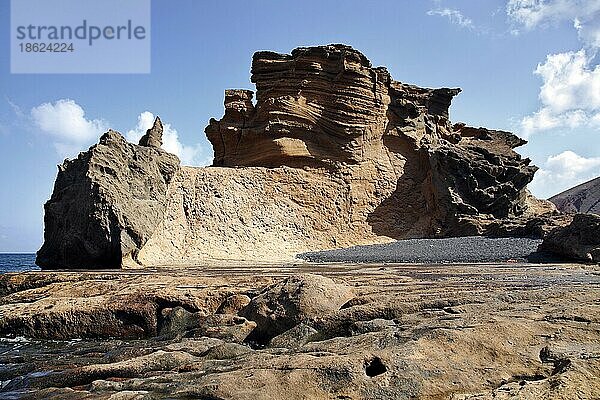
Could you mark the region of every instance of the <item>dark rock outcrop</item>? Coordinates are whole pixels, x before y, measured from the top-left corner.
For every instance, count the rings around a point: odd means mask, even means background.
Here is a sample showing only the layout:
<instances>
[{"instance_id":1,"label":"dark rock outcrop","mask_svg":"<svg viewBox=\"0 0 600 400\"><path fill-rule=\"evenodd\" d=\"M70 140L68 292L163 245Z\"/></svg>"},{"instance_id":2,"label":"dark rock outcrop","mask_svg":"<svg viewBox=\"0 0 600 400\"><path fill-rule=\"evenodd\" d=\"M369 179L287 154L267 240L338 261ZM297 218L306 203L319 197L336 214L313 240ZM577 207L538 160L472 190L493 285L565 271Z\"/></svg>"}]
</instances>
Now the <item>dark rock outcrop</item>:
<instances>
[{"instance_id":1,"label":"dark rock outcrop","mask_svg":"<svg viewBox=\"0 0 600 400\"><path fill-rule=\"evenodd\" d=\"M552 197L548 200L556 205L559 210L565 213L591 213L600 214L600 177L598 177L589 181L576 186Z\"/></svg>"},{"instance_id":2,"label":"dark rock outcrop","mask_svg":"<svg viewBox=\"0 0 600 400\"><path fill-rule=\"evenodd\" d=\"M159 117L157 116L151 128L147 130L146 134L140 139L139 144L141 146L160 148L162 145L162 140L163 126L161 121Z\"/></svg>"},{"instance_id":3,"label":"dark rock outcrop","mask_svg":"<svg viewBox=\"0 0 600 400\"><path fill-rule=\"evenodd\" d=\"M600 263L600 215L594 214L576 214L569 225L552 230L545 238L539 247L539 251L550 252L566 258L575 260Z\"/></svg>"},{"instance_id":4,"label":"dark rock outcrop","mask_svg":"<svg viewBox=\"0 0 600 400\"><path fill-rule=\"evenodd\" d=\"M73 160L67 160L60 166L52 197L45 205L45 217L44 244L37 254L36 263L43 268L120 268L124 259L135 258L137 252L146 242L163 218L167 200L167 187L179 167L179 158L159 148L140 146L128 143L118 132L110 130L101 137L99 143ZM158 119L148 135L150 143L159 138L154 136L161 126Z\"/></svg>"}]
</instances>

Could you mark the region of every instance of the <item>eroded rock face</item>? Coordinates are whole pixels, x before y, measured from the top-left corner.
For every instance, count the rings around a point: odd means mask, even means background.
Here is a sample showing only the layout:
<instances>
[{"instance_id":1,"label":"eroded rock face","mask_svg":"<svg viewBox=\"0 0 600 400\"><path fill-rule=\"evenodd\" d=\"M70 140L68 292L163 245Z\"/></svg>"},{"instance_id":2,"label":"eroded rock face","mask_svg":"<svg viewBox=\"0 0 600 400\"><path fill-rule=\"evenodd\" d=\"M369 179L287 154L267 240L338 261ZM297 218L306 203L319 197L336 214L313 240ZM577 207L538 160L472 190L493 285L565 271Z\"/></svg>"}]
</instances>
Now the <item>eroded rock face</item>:
<instances>
[{"instance_id":1,"label":"eroded rock face","mask_svg":"<svg viewBox=\"0 0 600 400\"><path fill-rule=\"evenodd\" d=\"M266 289L252 300L245 308L240 311L240 315L256 322L256 327L249 338L260 343L266 343L272 338L295 326L303 320L309 318L322 317L337 310L352 297L352 290L345 285L339 284L326 277L310 274L292 276Z\"/></svg>"},{"instance_id":2,"label":"eroded rock face","mask_svg":"<svg viewBox=\"0 0 600 400\"><path fill-rule=\"evenodd\" d=\"M367 181L373 186L360 194L359 208L364 207L367 220L376 235L398 238L441 235L483 234L491 221L521 216L530 210L525 189L537 168L530 165L530 160L521 158L513 149L526 143L511 133L450 124L448 110L452 99L461 89L427 89L394 81L385 67L374 68L363 54L343 44L295 49L290 55L259 51L253 57L251 81L256 84L257 105L252 104L253 93L247 90L227 90L225 97L225 115L220 121L212 120L205 131L215 150L214 166L245 167L252 166L304 168L314 173L342 179L347 187Z\"/></svg>"},{"instance_id":3,"label":"eroded rock face","mask_svg":"<svg viewBox=\"0 0 600 400\"><path fill-rule=\"evenodd\" d=\"M161 121L159 117L157 116L151 128L147 130L146 134L140 139L139 144L141 146L160 148L162 145L162 140L163 126Z\"/></svg>"},{"instance_id":4,"label":"eroded rock face","mask_svg":"<svg viewBox=\"0 0 600 400\"><path fill-rule=\"evenodd\" d=\"M205 131L214 148L214 166L206 168L178 167L177 159L161 150L162 123L158 118L137 146L125 142L119 134L108 132L97 146L61 167L52 199L46 205L46 237L38 259L43 268L84 268L139 264L144 266L201 263L214 259L291 260L299 253L365 244L385 243L396 239L487 234L541 236L553 225L553 216L528 223L540 215L555 212L553 204L533 198L525 189L537 169L513 150L526 142L509 133L450 123L448 110L452 100L461 90L451 88L429 89L394 81L385 67L373 67L363 54L343 44L295 49L290 55L259 51L253 58L251 79L256 85L256 104L250 90L226 90L224 117L219 121L212 119Z\"/></svg>"},{"instance_id":5,"label":"eroded rock face","mask_svg":"<svg viewBox=\"0 0 600 400\"><path fill-rule=\"evenodd\" d=\"M44 246L38 251L36 263L43 268L110 268L121 267L123 259L135 259L138 251L151 236L162 219L167 201L167 188L179 167L179 158L149 144L160 139L150 129L148 147L130 144L118 132L110 130L101 137L99 143L73 160L67 160L60 166L52 197L45 205L45 217Z\"/></svg>"}]
</instances>

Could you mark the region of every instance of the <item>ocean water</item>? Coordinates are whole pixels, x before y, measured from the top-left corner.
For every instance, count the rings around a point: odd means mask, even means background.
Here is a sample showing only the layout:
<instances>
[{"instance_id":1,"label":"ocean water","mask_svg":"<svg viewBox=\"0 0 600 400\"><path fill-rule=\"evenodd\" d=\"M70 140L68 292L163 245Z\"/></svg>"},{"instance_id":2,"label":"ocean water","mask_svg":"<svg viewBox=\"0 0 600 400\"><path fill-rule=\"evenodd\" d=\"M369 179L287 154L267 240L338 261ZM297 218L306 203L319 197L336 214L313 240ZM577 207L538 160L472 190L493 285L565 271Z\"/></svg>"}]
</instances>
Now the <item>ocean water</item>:
<instances>
[{"instance_id":1,"label":"ocean water","mask_svg":"<svg viewBox=\"0 0 600 400\"><path fill-rule=\"evenodd\" d=\"M35 265L35 253L26 253L16 254L4 253L0 253L0 274L11 272L18 272L40 270L40 268Z\"/></svg>"}]
</instances>

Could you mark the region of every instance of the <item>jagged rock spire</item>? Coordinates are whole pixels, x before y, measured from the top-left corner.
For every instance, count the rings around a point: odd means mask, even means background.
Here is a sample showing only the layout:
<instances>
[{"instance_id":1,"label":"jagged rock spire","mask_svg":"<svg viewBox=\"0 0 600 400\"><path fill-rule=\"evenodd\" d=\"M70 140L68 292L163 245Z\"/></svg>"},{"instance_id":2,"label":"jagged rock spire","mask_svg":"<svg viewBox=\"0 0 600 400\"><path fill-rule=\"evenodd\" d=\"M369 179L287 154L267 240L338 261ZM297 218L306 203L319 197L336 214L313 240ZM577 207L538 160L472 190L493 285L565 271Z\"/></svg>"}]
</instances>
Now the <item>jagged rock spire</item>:
<instances>
[{"instance_id":1,"label":"jagged rock spire","mask_svg":"<svg viewBox=\"0 0 600 400\"><path fill-rule=\"evenodd\" d=\"M152 127L153 128L148 129L145 135L139 140L139 145L149 147L153 147L160 148L162 145L162 140L163 126L161 121L159 117L157 116Z\"/></svg>"}]
</instances>

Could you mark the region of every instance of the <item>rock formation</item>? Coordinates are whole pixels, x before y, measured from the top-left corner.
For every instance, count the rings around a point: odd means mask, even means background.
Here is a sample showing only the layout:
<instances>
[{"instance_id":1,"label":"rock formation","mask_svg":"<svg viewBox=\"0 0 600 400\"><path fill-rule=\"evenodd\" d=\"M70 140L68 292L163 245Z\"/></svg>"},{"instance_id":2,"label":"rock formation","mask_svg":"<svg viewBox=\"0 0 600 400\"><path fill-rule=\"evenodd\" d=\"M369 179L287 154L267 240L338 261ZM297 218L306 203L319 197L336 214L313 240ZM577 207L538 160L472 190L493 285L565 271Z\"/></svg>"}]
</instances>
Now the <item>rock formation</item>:
<instances>
[{"instance_id":1,"label":"rock formation","mask_svg":"<svg viewBox=\"0 0 600 400\"><path fill-rule=\"evenodd\" d=\"M248 339L262 343L267 342L272 338L294 327L306 319L317 318L337 310L345 303L352 298L352 292L348 286L338 284L326 277L315 275L299 275L290 277L266 289L252 300L247 306L240 311L240 315L256 322L257 326Z\"/></svg>"},{"instance_id":2,"label":"rock formation","mask_svg":"<svg viewBox=\"0 0 600 400\"><path fill-rule=\"evenodd\" d=\"M367 58L357 51L343 44L297 49L288 55L260 51L254 55L251 80L257 85L257 103L252 103L253 92L246 90L227 90L225 96L225 115L220 121L212 120L205 131L215 150L214 166L243 167L257 166L302 168L314 172L315 179L341 180L344 188L356 193L356 198L350 207L365 220L376 235L394 238L441 235L484 234L490 221L523 215L533 210L525 189L537 168L530 165L530 160L522 158L512 150L526 142L507 132L468 127L463 124L450 125L448 110L452 99L461 89L426 89L394 81L384 67L373 68Z\"/></svg>"},{"instance_id":3,"label":"rock formation","mask_svg":"<svg viewBox=\"0 0 600 400\"><path fill-rule=\"evenodd\" d=\"M45 206L45 222L44 243L37 255L36 263L45 269L66 268L113 268L122 265L123 261L135 259L137 252L149 238L162 220L167 202L167 188L179 166L179 158L159 148L134 145L129 143L117 132L110 130L101 137L99 143L73 160L67 160L60 166L52 196ZM155 129L161 126L158 118L154 128L148 131L149 143L160 140Z\"/></svg>"},{"instance_id":4,"label":"rock formation","mask_svg":"<svg viewBox=\"0 0 600 400\"><path fill-rule=\"evenodd\" d=\"M163 126L161 121L159 117L157 116L151 128L147 130L146 134L139 140L139 145L142 146L160 148L162 145L162 140Z\"/></svg>"},{"instance_id":5,"label":"rock formation","mask_svg":"<svg viewBox=\"0 0 600 400\"><path fill-rule=\"evenodd\" d=\"M267 52L254 54L251 79L256 85L256 104L250 90L226 90L224 117L219 121L212 119L205 131L214 148L214 164L207 168L182 167L158 148L162 125L159 118L139 143L148 147L127 144L112 133L114 144L102 143L63 166L52 198L46 208L46 241L38 259L43 267L64 267L118 264L118 258L131 254L142 265L204 262L208 259L289 260L300 252L390 241L405 238L484 234L533 235L543 232L544 219L531 230L527 223L532 217L555 209L550 203L534 199L525 189L537 169L513 150L526 142L509 133L450 123L448 108L460 89L429 89L394 81L385 67L374 68L363 54L343 44L295 49L290 55ZM107 194L95 195L96 182L104 182ZM92 183L85 171L93 171Z\"/></svg>"},{"instance_id":6,"label":"rock formation","mask_svg":"<svg viewBox=\"0 0 600 400\"><path fill-rule=\"evenodd\" d=\"M552 197L548 200L556 205L559 210L565 213L591 213L600 214L600 177L598 177L589 181L576 186Z\"/></svg>"},{"instance_id":7,"label":"rock formation","mask_svg":"<svg viewBox=\"0 0 600 400\"><path fill-rule=\"evenodd\" d=\"M45 272L0 275L0 399L226 399L247 400L270 399L597 399L600 392L600 315L597 308L600 295L600 267L556 264L549 268L510 263L500 265L385 265L338 265L334 267L237 266L231 262L225 270L222 263L194 270L174 268L157 271ZM250 321L229 306L246 297L252 297ZM250 335L261 325L262 340L286 329L267 343L252 341ZM324 276L305 274L309 269Z\"/></svg>"},{"instance_id":8,"label":"rock formation","mask_svg":"<svg viewBox=\"0 0 600 400\"><path fill-rule=\"evenodd\" d=\"M576 214L571 223L563 227L559 227L554 229L546 235L543 242L539 245L539 250L556 254L568 259L600 263L600 215L594 214Z\"/></svg>"}]
</instances>

